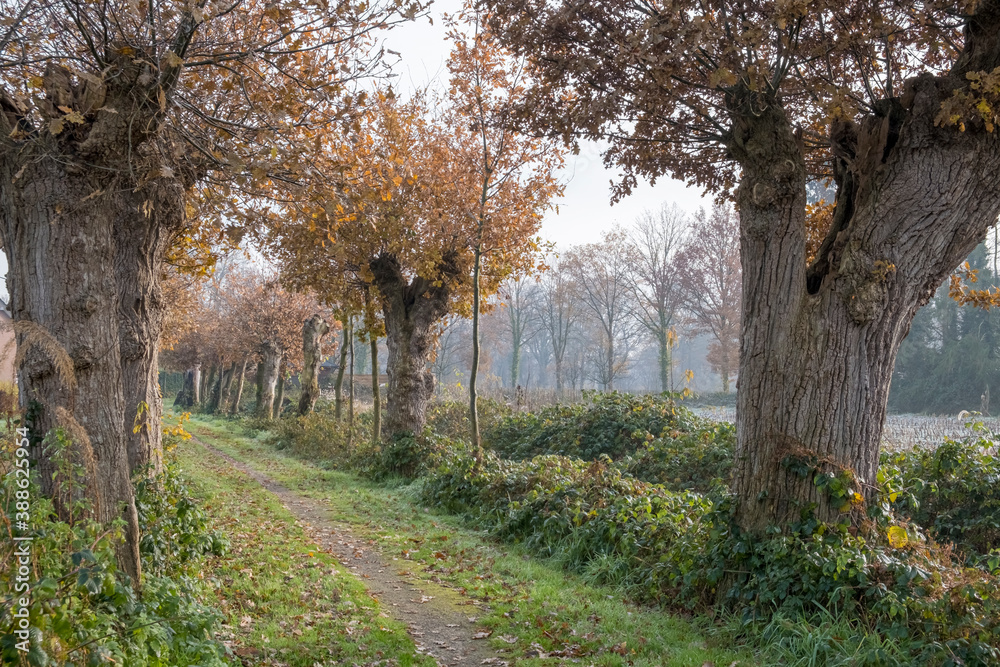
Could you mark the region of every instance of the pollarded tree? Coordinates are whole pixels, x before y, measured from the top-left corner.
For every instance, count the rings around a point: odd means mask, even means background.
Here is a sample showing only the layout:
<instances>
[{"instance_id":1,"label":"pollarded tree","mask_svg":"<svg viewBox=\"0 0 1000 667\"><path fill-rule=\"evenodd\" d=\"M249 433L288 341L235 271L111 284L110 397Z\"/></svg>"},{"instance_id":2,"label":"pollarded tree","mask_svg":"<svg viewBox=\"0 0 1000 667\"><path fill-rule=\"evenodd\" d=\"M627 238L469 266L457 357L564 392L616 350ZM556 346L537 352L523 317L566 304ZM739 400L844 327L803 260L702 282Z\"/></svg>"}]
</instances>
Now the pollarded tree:
<instances>
[{"instance_id":1,"label":"pollarded tree","mask_svg":"<svg viewBox=\"0 0 1000 667\"><path fill-rule=\"evenodd\" d=\"M751 534L800 520L803 508L814 507L819 520L836 520L839 507L812 481L815 474L838 471L853 477L861 494L874 484L890 379L896 353L916 310L983 237L1000 212L1000 141L994 131L1000 92L1000 0L939 0L917 3L883 0L789 2L724 0L620 3L600 0L583 4L548 0L485 1L494 12L492 25L505 45L528 56L539 72L528 102L538 127L563 136L610 140L606 159L626 172L617 192L626 193L638 179L669 175L734 196L739 212L744 283L734 488L737 495L736 523ZM806 183L831 176L837 187L836 208L814 261L806 262Z\"/></svg>"},{"instance_id":2,"label":"pollarded tree","mask_svg":"<svg viewBox=\"0 0 1000 667\"><path fill-rule=\"evenodd\" d=\"M281 405L283 374L294 372L302 366L303 346L302 332L304 323L321 309L316 299L309 294L289 291L282 286L278 276L249 270L231 272L221 293L226 313L225 322L241 340L243 349L258 359L256 416L270 418L280 412ZM219 405L223 407L229 402L233 382L242 382L241 362L245 373L247 356L244 352L243 359L233 358L230 366L220 378L220 392Z\"/></svg>"},{"instance_id":3,"label":"pollarded tree","mask_svg":"<svg viewBox=\"0 0 1000 667\"><path fill-rule=\"evenodd\" d=\"M289 282L297 288L312 288L325 303L335 304L347 317L361 313L366 303L380 308L387 337L389 382L386 427L390 433L421 432L425 419L425 405L433 390L433 375L425 368L434 340L435 325L467 295L470 271L468 222L452 214L445 186L447 148L434 146L444 141L443 133L430 125L422 99L403 103L390 93L380 91L359 120L353 136L341 146L330 146L328 159L322 166L332 178L308 184L304 191L295 191L287 210L277 217L264 240L269 251L278 259Z\"/></svg>"},{"instance_id":4,"label":"pollarded tree","mask_svg":"<svg viewBox=\"0 0 1000 667\"><path fill-rule=\"evenodd\" d=\"M675 259L679 291L688 315L688 322L695 333L711 335L713 341L709 344L707 360L721 378L723 392L729 393L731 377L738 367L742 280L740 261L739 218L728 204L716 204L709 213L702 209L695 215L688 239Z\"/></svg>"},{"instance_id":5,"label":"pollarded tree","mask_svg":"<svg viewBox=\"0 0 1000 667\"><path fill-rule=\"evenodd\" d=\"M154 366L162 304L158 286L160 267L171 237L186 223L186 191L209 172L230 176L239 184L266 183L267 173L295 168L297 142L280 139L287 134L301 135L314 117L336 112L347 101L346 84L376 61L364 47L369 33L415 8L397 3L315 3L290 0L239 3L13 0L2 3L3 25L0 40L0 234L8 262L12 314L21 344L47 336L46 346L30 345L20 371L24 399L37 403L35 427L38 436L62 422L86 432L98 463L87 485L99 520L126 519L126 542L118 554L122 571L139 582L138 532L127 445L132 402L157 400ZM74 372L69 380L62 378L45 350L63 350ZM40 451L36 453L44 492L52 494L51 461ZM153 451L131 457L134 463L156 459ZM155 438L130 442L156 447Z\"/></svg>"},{"instance_id":6,"label":"pollarded tree","mask_svg":"<svg viewBox=\"0 0 1000 667\"><path fill-rule=\"evenodd\" d=\"M547 190L520 188L512 177L503 180L499 203L484 231L475 215L482 187L476 167L477 137L458 116L446 112L432 117L423 98L402 102L390 93L379 93L374 99L348 141L331 148L324 169L331 177L295 194L288 210L276 218L265 243L294 285L311 287L327 302L350 305L351 312L362 313L366 293L380 309L388 347L386 433L420 432L425 424L426 404L433 392L434 377L427 367L439 321L451 312L469 313L477 243L496 251L482 254L482 294L494 293L501 278L531 265L537 246L532 237L540 223L540 211L548 206Z\"/></svg>"}]
</instances>

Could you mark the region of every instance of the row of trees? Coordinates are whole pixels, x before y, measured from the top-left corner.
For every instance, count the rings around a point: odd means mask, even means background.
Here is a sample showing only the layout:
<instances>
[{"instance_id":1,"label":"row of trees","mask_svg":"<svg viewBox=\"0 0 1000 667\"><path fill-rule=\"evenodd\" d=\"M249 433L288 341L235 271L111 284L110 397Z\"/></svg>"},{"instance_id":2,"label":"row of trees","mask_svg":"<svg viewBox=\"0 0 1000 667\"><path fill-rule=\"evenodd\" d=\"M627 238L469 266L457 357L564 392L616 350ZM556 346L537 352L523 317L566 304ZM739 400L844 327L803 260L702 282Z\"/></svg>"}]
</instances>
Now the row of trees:
<instances>
[{"instance_id":1,"label":"row of trees","mask_svg":"<svg viewBox=\"0 0 1000 667\"><path fill-rule=\"evenodd\" d=\"M489 340L494 353L504 350L505 369L492 365L512 388L523 383L522 372L530 356L536 386L549 385L558 390L589 385L610 391L629 373L638 351L644 346L654 346L657 362L656 383L644 388L666 391L674 388L672 351L680 335L709 337L708 362L727 393L738 366L741 285L738 215L726 204L688 215L676 206L665 205L655 211L648 211L629 228L610 231L599 242L572 247L550 260L550 266L538 276L518 275L503 282L491 304L493 310L485 319L484 340ZM462 317L448 319L439 337L433 367L438 378L466 370L472 336Z\"/></svg>"},{"instance_id":2,"label":"row of trees","mask_svg":"<svg viewBox=\"0 0 1000 667\"><path fill-rule=\"evenodd\" d=\"M417 0L323 3L283 0L234 3L17 0L5 3L0 30L0 227L20 356L20 385L35 439L57 425L71 429L80 460L95 460L87 481L99 520L125 519L127 538L118 556L124 573L139 581L138 526L130 475L158 460L156 360L163 320L162 266L178 243L195 255L212 243L253 233L278 261L286 288L312 288L320 303L349 313L366 332L385 331L388 349L388 430L418 430L433 383L425 367L436 324L450 312L472 316L473 342L470 410L475 426L480 304L506 279L538 265L538 223L560 190L555 178L565 148L584 138L607 141L606 161L624 172L615 194L622 197L640 179L672 175L732 198L738 208L742 290L735 494L737 527L751 535L799 521L806 507L820 520L838 520L840 507L803 471L847 473L863 491L874 483L892 367L914 313L981 240L1000 212L998 138L1000 0L805 2L707 0L649 3L488 0L456 17L450 88L444 99L398 100L391 92L356 83L382 71L376 32L423 11ZM830 178L837 188L833 206L807 207L806 186ZM52 463L35 448L43 490L53 496ZM597 296L605 277L584 264L577 273ZM957 289L966 302L993 303L996 296ZM615 369L612 327L600 365ZM150 406L146 428L131 428L140 406Z\"/></svg>"}]
</instances>

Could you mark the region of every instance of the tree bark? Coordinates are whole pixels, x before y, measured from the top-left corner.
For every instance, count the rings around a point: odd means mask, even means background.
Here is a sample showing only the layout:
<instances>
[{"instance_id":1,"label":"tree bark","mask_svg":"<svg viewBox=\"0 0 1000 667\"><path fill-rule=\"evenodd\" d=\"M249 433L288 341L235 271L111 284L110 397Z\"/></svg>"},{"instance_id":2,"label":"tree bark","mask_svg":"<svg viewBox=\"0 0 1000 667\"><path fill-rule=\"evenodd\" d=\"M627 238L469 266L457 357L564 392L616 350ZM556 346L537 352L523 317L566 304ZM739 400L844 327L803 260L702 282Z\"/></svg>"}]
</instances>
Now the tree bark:
<instances>
[{"instance_id":1,"label":"tree bark","mask_svg":"<svg viewBox=\"0 0 1000 667\"><path fill-rule=\"evenodd\" d=\"M105 523L124 517L126 539L117 552L119 566L137 585L140 579L139 532L125 436L126 427L116 280L112 268L115 260L114 217L121 206L113 186L105 175L75 168L72 161L39 155L0 161L0 228L8 264L8 284L19 349L25 350L19 370L23 402L37 407L33 436L40 437L55 427L64 427L71 438L74 458L85 469L85 484L97 518ZM56 497L53 462L36 449L35 461L44 494Z\"/></svg>"},{"instance_id":2,"label":"tree bark","mask_svg":"<svg viewBox=\"0 0 1000 667\"><path fill-rule=\"evenodd\" d=\"M268 419L273 418L273 409L276 385L281 361L281 352L277 345L269 341L261 347L261 359L258 377L258 400L256 410L256 416Z\"/></svg>"},{"instance_id":3,"label":"tree bark","mask_svg":"<svg viewBox=\"0 0 1000 667\"><path fill-rule=\"evenodd\" d=\"M279 364L273 413L275 418L280 418L283 412L283 406L286 378L287 370L285 360L283 356Z\"/></svg>"},{"instance_id":4,"label":"tree bark","mask_svg":"<svg viewBox=\"0 0 1000 667\"><path fill-rule=\"evenodd\" d=\"M744 304L737 415L737 442L733 487L738 497L736 522L744 532L760 534L769 526L785 527L811 513L822 521L844 520L849 498L831 493L816 483L825 472L840 476L864 497L875 483L889 385L896 354L917 309L927 301L944 278L971 252L1000 214L1000 138L981 129L964 132L936 126L934 119L956 81L926 76L910 82L902 99L887 102L883 111L862 123L849 147L853 157L843 166L852 177L840 179L833 230L808 271L804 259L805 164L790 124L776 101L757 105L758 114L734 116L732 151L742 165L743 178L737 193L740 214ZM733 109L744 108L739 99L733 99Z\"/></svg>"},{"instance_id":5,"label":"tree bark","mask_svg":"<svg viewBox=\"0 0 1000 667\"><path fill-rule=\"evenodd\" d=\"M239 412L240 404L245 383L245 377L248 364L248 361L245 357L241 364L237 379L236 390L231 402L229 409L229 415L237 415Z\"/></svg>"},{"instance_id":6,"label":"tree bark","mask_svg":"<svg viewBox=\"0 0 1000 667\"><path fill-rule=\"evenodd\" d=\"M237 362L233 362L229 367L223 370L220 376L219 393L217 402L212 411L224 414L229 403L234 379L237 367Z\"/></svg>"},{"instance_id":7,"label":"tree bark","mask_svg":"<svg viewBox=\"0 0 1000 667\"><path fill-rule=\"evenodd\" d=\"M427 362L433 343L432 327L447 313L451 296L449 284L458 270L453 258L445 256L438 268L444 280L432 280L419 276L407 281L395 256L381 255L370 263L375 283L381 293L388 351L387 368L388 380L387 393L386 430L391 435L406 433L420 434L426 422L426 404L433 393L434 377L427 367Z\"/></svg>"},{"instance_id":8,"label":"tree bark","mask_svg":"<svg viewBox=\"0 0 1000 667\"><path fill-rule=\"evenodd\" d=\"M174 406L184 408L190 408L196 405L195 397L197 396L197 383L195 369L191 368L184 372L184 381L181 389L175 397Z\"/></svg>"},{"instance_id":9,"label":"tree bark","mask_svg":"<svg viewBox=\"0 0 1000 667\"><path fill-rule=\"evenodd\" d=\"M224 380L225 370L223 367L219 366L215 374L214 380L210 386L209 393L205 401L205 405L204 409L206 413L212 414L216 412L220 403L222 389L222 385Z\"/></svg>"},{"instance_id":10,"label":"tree bark","mask_svg":"<svg viewBox=\"0 0 1000 667\"><path fill-rule=\"evenodd\" d=\"M353 317L349 319L350 336L349 341L350 368L349 375L348 416L348 451L353 450L354 440L355 404L355 361Z\"/></svg>"},{"instance_id":11,"label":"tree bark","mask_svg":"<svg viewBox=\"0 0 1000 667\"><path fill-rule=\"evenodd\" d=\"M298 409L300 415L305 415L313 410L320 392L318 378L320 365L323 357L322 350L322 339L329 331L329 326L320 314L315 314L303 325L303 370L300 378L301 392Z\"/></svg>"},{"instance_id":12,"label":"tree bark","mask_svg":"<svg viewBox=\"0 0 1000 667\"><path fill-rule=\"evenodd\" d=\"M480 274L482 257L481 246L477 244L475 249L473 275L472 354L469 385L470 436L473 447L475 460L477 464L482 461L482 446L480 429L478 417L478 380L481 352L480 332L481 304ZM480 238L482 234L482 222L480 219L479 230Z\"/></svg>"},{"instance_id":13,"label":"tree bark","mask_svg":"<svg viewBox=\"0 0 1000 667\"><path fill-rule=\"evenodd\" d=\"M208 373L202 373L202 378L200 394L201 401L203 405L207 404L210 398L211 391L215 384L217 369L215 365L209 367Z\"/></svg>"},{"instance_id":14,"label":"tree bark","mask_svg":"<svg viewBox=\"0 0 1000 667\"><path fill-rule=\"evenodd\" d=\"M125 402L125 437L131 473L149 465L155 474L162 468L162 452L161 433L162 401L157 380L159 348L165 307L161 284L164 257L171 239L184 223L185 193L181 181L174 179L157 179L149 186L123 194L127 204L117 217L114 232L116 247L114 269L118 292L118 311L122 372ZM192 402L195 406L200 403L200 365L195 365ZM132 425L141 410L140 421Z\"/></svg>"},{"instance_id":15,"label":"tree bark","mask_svg":"<svg viewBox=\"0 0 1000 667\"><path fill-rule=\"evenodd\" d=\"M378 339L375 335L371 335L370 345L370 349L372 368L371 376L372 384L373 406L373 444L377 445L381 440L381 406L379 380Z\"/></svg>"},{"instance_id":16,"label":"tree bark","mask_svg":"<svg viewBox=\"0 0 1000 667\"><path fill-rule=\"evenodd\" d=\"M342 420L343 392L343 383L347 360L349 340L350 335L348 322L342 322L342 337L338 370L335 383L335 417L338 422Z\"/></svg>"}]
</instances>

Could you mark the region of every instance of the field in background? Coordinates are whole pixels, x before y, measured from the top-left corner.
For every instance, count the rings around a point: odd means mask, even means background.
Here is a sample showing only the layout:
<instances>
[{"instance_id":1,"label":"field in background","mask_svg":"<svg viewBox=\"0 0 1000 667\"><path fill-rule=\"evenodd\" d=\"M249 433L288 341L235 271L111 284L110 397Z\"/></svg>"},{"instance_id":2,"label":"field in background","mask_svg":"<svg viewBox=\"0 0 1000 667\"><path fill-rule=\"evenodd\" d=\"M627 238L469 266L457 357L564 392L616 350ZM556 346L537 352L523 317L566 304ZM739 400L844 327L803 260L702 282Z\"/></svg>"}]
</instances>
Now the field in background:
<instances>
[{"instance_id":1,"label":"field in background","mask_svg":"<svg viewBox=\"0 0 1000 667\"><path fill-rule=\"evenodd\" d=\"M981 422L990 432L1000 432L1000 418L994 417L981 418L977 415L960 418L954 416L946 417L922 415L889 415L886 420L882 443L884 448L894 450L905 449L917 446L935 446L943 442L945 438L958 439L971 435L970 421ZM714 420L733 422L735 418L735 408L725 407L703 406L691 408L697 414Z\"/></svg>"}]
</instances>

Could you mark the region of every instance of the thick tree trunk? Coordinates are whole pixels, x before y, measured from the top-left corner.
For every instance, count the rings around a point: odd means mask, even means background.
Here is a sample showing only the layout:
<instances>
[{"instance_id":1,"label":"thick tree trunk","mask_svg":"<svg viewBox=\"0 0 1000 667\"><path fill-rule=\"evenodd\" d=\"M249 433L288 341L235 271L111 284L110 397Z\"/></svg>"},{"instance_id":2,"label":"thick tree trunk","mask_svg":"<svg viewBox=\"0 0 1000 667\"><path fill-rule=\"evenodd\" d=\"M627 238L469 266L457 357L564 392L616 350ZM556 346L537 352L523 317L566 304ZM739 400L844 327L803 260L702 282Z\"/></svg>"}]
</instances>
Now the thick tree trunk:
<instances>
[{"instance_id":1,"label":"thick tree trunk","mask_svg":"<svg viewBox=\"0 0 1000 667\"><path fill-rule=\"evenodd\" d=\"M212 390L212 383L215 382L215 366L209 366L207 371L203 372L201 375L201 385L198 390L198 396L202 400L198 402L206 403L208 402L208 398Z\"/></svg>"},{"instance_id":2,"label":"thick tree trunk","mask_svg":"<svg viewBox=\"0 0 1000 667\"><path fill-rule=\"evenodd\" d=\"M323 357L322 350L322 340L329 330L329 326L320 314L315 314L303 325L303 370L300 377L301 392L298 409L300 415L305 415L312 411L320 392L318 379L320 366Z\"/></svg>"},{"instance_id":3,"label":"thick tree trunk","mask_svg":"<svg viewBox=\"0 0 1000 667\"><path fill-rule=\"evenodd\" d=\"M273 415L275 392L281 360L281 352L277 345L269 341L261 346L261 359L258 377L258 400L256 408L256 416L271 419Z\"/></svg>"},{"instance_id":4,"label":"thick tree trunk","mask_svg":"<svg viewBox=\"0 0 1000 667\"><path fill-rule=\"evenodd\" d=\"M285 360L283 356L279 365L273 412L275 418L281 417L283 410L283 405L286 381L286 376L287 370Z\"/></svg>"},{"instance_id":5,"label":"thick tree trunk","mask_svg":"<svg viewBox=\"0 0 1000 667\"><path fill-rule=\"evenodd\" d=\"M420 277L407 281L397 260L391 256L381 256L370 263L376 285L381 293L388 348L387 371L388 375L386 429L389 434L411 433L420 434L426 422L426 404L433 393L434 377L427 367L427 360L433 344L432 328L447 312L451 295L448 285L451 274L458 270L447 257L439 267L444 279L435 281Z\"/></svg>"},{"instance_id":6,"label":"thick tree trunk","mask_svg":"<svg viewBox=\"0 0 1000 667\"><path fill-rule=\"evenodd\" d=\"M202 377L200 395L201 403L206 404L210 398L210 394L214 385L216 378L217 369L215 365L211 365L207 373L202 373Z\"/></svg>"},{"instance_id":7,"label":"thick tree trunk","mask_svg":"<svg viewBox=\"0 0 1000 667\"><path fill-rule=\"evenodd\" d=\"M125 436L131 472L151 464L154 474L162 468L161 420L162 401L157 380L158 358L164 311L161 278L164 257L172 236L183 226L185 197L182 183L173 179L158 179L147 187L125 193L127 205L118 215L114 231L116 246L114 269L118 292L118 309L122 372L125 403ZM200 365L195 365L192 402L196 405L200 403ZM132 424L140 412L139 422Z\"/></svg>"},{"instance_id":8,"label":"thick tree trunk","mask_svg":"<svg viewBox=\"0 0 1000 667\"><path fill-rule=\"evenodd\" d=\"M64 427L71 438L74 458L85 469L85 484L98 519L106 524L120 517L125 519L125 541L118 551L119 567L138 584L139 578L139 530L125 437L125 399L123 387L117 289L113 267L115 259L114 212L121 209L114 186L103 175L71 169L72 162L38 155L17 161L0 160L0 222L8 265L8 285L19 348L25 350L19 373L24 404L36 405L35 436L39 438L55 427ZM36 449L34 462L45 493L54 497L59 494L51 475L56 469L44 452Z\"/></svg>"},{"instance_id":9,"label":"thick tree trunk","mask_svg":"<svg viewBox=\"0 0 1000 667\"><path fill-rule=\"evenodd\" d=\"M230 366L222 371L219 385L220 389L218 399L213 411L224 414L229 403L237 367L237 362L233 362Z\"/></svg>"},{"instance_id":10,"label":"thick tree trunk","mask_svg":"<svg viewBox=\"0 0 1000 667\"><path fill-rule=\"evenodd\" d=\"M188 409L196 405L197 387L197 375L194 368L185 371L183 384L181 389L175 397L174 406Z\"/></svg>"},{"instance_id":11,"label":"thick tree trunk","mask_svg":"<svg viewBox=\"0 0 1000 667\"><path fill-rule=\"evenodd\" d=\"M245 357L241 364L236 381L236 388L229 409L229 415L238 415L240 404L245 383L245 379L248 361Z\"/></svg>"},{"instance_id":12,"label":"thick tree trunk","mask_svg":"<svg viewBox=\"0 0 1000 667\"><path fill-rule=\"evenodd\" d=\"M212 414L216 412L220 404L225 373L225 370L220 366L216 372L216 376L210 388L209 394L205 402L205 412Z\"/></svg>"},{"instance_id":13,"label":"thick tree trunk","mask_svg":"<svg viewBox=\"0 0 1000 667\"><path fill-rule=\"evenodd\" d=\"M342 322L342 337L338 369L335 384L335 417L337 421L342 421L343 393L343 383L347 360L350 333L350 327L348 322Z\"/></svg>"},{"instance_id":14,"label":"thick tree trunk","mask_svg":"<svg viewBox=\"0 0 1000 667\"><path fill-rule=\"evenodd\" d=\"M953 83L926 77L910 83L911 89L900 102L887 103L885 115L868 118L845 149L852 157L842 165L833 229L808 272L804 259L805 167L790 125L776 104L734 121L734 151L744 170L738 194L743 272L743 316L737 415L737 444L733 487L739 498L736 520L744 531L759 534L772 525L783 527L812 512L821 522L843 519L851 496L828 492L817 475L829 472L848 481L851 490L865 496L874 484L890 380L896 354L917 309L928 300L942 280L969 254L1000 214L1000 138L981 129L964 132L936 127L934 120Z\"/></svg>"},{"instance_id":15,"label":"thick tree trunk","mask_svg":"<svg viewBox=\"0 0 1000 667\"><path fill-rule=\"evenodd\" d=\"M378 339L372 334L370 344L370 350L372 366L371 379L372 383L373 405L373 444L378 444L381 440L381 403L379 381Z\"/></svg>"}]
</instances>

